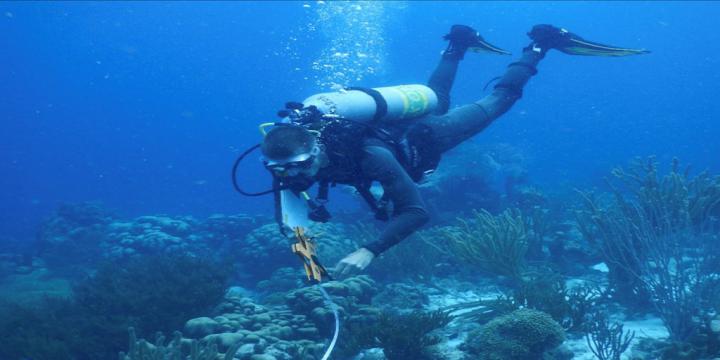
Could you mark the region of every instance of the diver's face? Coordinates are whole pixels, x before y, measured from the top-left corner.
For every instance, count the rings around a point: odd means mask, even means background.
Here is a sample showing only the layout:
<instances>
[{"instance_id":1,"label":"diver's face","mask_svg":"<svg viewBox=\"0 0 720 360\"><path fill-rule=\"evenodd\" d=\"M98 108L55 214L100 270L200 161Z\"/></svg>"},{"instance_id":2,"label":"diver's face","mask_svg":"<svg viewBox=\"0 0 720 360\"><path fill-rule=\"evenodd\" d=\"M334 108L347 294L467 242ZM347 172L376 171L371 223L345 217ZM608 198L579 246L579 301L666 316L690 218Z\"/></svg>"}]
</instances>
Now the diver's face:
<instances>
[{"instance_id":1,"label":"diver's face","mask_svg":"<svg viewBox=\"0 0 720 360\"><path fill-rule=\"evenodd\" d=\"M316 147L308 157L302 160L290 161L270 161L266 163L266 167L272 171L276 175L280 177L298 177L296 176L312 177L316 175L320 169L322 164L320 154L320 150Z\"/></svg>"},{"instance_id":2,"label":"diver's face","mask_svg":"<svg viewBox=\"0 0 720 360\"><path fill-rule=\"evenodd\" d=\"M298 174L301 175L308 177L313 177L317 174L320 169L320 164L321 164L319 156L313 156L311 164L307 167L301 170Z\"/></svg>"}]
</instances>

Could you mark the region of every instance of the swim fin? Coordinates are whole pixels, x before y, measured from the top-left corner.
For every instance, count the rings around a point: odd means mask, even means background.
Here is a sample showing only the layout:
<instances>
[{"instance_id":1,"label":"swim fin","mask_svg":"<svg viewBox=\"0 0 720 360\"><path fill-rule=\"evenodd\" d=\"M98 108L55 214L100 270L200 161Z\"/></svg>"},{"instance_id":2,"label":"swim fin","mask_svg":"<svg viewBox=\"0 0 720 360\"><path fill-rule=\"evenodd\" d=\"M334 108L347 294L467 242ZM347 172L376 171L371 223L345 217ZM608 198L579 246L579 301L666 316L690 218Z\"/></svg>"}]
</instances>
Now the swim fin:
<instances>
[{"instance_id":1,"label":"swim fin","mask_svg":"<svg viewBox=\"0 0 720 360\"><path fill-rule=\"evenodd\" d=\"M444 52L448 54L455 53L464 53L466 49L475 52L487 52L504 55L511 55L511 53L489 43L473 28L465 25L456 24L452 26L450 32L442 38L450 42L448 49Z\"/></svg>"},{"instance_id":2,"label":"swim fin","mask_svg":"<svg viewBox=\"0 0 720 360\"><path fill-rule=\"evenodd\" d=\"M478 40L474 45L469 47L468 50L475 52L486 52L503 55L511 55L511 53L507 51L497 47L485 41L482 37L478 36Z\"/></svg>"},{"instance_id":3,"label":"swim fin","mask_svg":"<svg viewBox=\"0 0 720 360\"><path fill-rule=\"evenodd\" d=\"M589 41L565 29L545 24L535 25L528 35L534 42L531 46L537 51L545 52L552 48L567 54L573 55L596 56L615 57L646 54L651 52L645 49L639 49L625 48Z\"/></svg>"}]
</instances>

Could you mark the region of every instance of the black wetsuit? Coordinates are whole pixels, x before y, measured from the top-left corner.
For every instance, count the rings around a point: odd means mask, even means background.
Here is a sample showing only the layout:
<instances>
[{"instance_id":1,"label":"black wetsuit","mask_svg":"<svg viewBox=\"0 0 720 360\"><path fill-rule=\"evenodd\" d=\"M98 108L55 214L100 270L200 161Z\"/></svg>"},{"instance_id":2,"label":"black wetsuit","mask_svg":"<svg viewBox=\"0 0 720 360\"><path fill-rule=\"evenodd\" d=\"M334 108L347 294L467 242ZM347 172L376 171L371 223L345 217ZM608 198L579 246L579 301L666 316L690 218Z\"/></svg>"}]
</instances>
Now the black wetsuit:
<instances>
[{"instance_id":1,"label":"black wetsuit","mask_svg":"<svg viewBox=\"0 0 720 360\"><path fill-rule=\"evenodd\" d=\"M429 80L428 86L433 89L438 98L438 106L435 113L415 121L429 126L433 130L437 148L442 152L449 150L480 132L508 110L521 96L523 86L536 72L535 67L544 55L527 48L518 61L510 64L506 72L496 85L492 93L477 102L455 108L448 112L450 101L449 93L455 78L459 62L462 57L446 53ZM364 144L360 158L360 171L365 179L380 182L386 198L392 202L393 213L387 226L379 238L363 246L378 255L401 241L428 221L429 216L416 184L400 163L393 148L376 139L367 139Z\"/></svg>"}]
</instances>

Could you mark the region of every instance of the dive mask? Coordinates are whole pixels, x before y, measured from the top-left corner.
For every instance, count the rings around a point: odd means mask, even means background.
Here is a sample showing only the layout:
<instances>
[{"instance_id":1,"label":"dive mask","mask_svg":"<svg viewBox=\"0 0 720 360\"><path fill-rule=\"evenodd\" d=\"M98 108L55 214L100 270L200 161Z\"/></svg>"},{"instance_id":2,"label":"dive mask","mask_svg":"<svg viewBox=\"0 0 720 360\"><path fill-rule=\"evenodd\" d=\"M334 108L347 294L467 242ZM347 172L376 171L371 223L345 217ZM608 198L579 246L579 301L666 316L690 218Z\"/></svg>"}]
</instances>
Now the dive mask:
<instances>
[{"instance_id":1,"label":"dive mask","mask_svg":"<svg viewBox=\"0 0 720 360\"><path fill-rule=\"evenodd\" d=\"M295 176L299 175L302 172L309 169L312 165L315 157L311 157L306 160L302 161L285 163L269 163L269 162L265 164L266 168L273 172L275 174L282 177Z\"/></svg>"},{"instance_id":2,"label":"dive mask","mask_svg":"<svg viewBox=\"0 0 720 360\"><path fill-rule=\"evenodd\" d=\"M291 177L296 176L311 168L316 158L319 149L316 146L311 153L300 154L288 159L282 161L270 160L269 159L264 161L265 167L276 175L282 177Z\"/></svg>"}]
</instances>

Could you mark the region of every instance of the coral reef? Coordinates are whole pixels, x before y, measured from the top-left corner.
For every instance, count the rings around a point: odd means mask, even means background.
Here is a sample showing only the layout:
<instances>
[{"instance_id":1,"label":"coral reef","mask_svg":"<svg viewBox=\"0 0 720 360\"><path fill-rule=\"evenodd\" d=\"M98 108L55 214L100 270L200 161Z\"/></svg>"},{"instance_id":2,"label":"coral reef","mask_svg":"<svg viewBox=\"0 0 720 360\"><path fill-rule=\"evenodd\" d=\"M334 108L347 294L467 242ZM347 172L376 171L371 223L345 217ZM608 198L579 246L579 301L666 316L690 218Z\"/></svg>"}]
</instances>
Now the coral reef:
<instances>
[{"instance_id":1,"label":"coral reef","mask_svg":"<svg viewBox=\"0 0 720 360\"><path fill-rule=\"evenodd\" d=\"M339 354L341 358L348 358L354 356L364 349L375 348L382 348L385 360L421 360L442 359L441 355L432 346L440 343L441 337L432 335L433 331L446 326L452 319L447 313L440 311L429 312L415 311L410 313L400 314L389 312L383 312L375 322L347 327L346 338L343 342Z\"/></svg>"},{"instance_id":2,"label":"coral reef","mask_svg":"<svg viewBox=\"0 0 720 360\"><path fill-rule=\"evenodd\" d=\"M606 301L608 295L597 285L592 285L584 283L568 288L565 278L554 272L542 271L524 276L520 284L512 292L511 300L519 306L537 310L547 313L563 327L567 332L584 332L591 321L589 317L594 309Z\"/></svg>"},{"instance_id":3,"label":"coral reef","mask_svg":"<svg viewBox=\"0 0 720 360\"><path fill-rule=\"evenodd\" d=\"M96 204L79 203L63 205L42 226L37 238L37 253L54 269L69 267L79 268L81 273L88 267L95 267L100 262L106 260L123 261L141 255L185 253L199 255L226 254L236 238L241 238L256 226L257 218L241 215L213 215L203 222L188 216L144 216L128 220L119 218L111 214Z\"/></svg>"},{"instance_id":4,"label":"coral reef","mask_svg":"<svg viewBox=\"0 0 720 360\"><path fill-rule=\"evenodd\" d=\"M496 217L484 210L473 211L473 217L469 220L459 219L459 227L446 233L447 243L451 252L460 259L466 262L477 266L483 271L519 280L525 268L525 257L527 250L527 243L525 225L521 216L516 212L507 210Z\"/></svg>"},{"instance_id":5,"label":"coral reef","mask_svg":"<svg viewBox=\"0 0 720 360\"><path fill-rule=\"evenodd\" d=\"M446 313L439 311L429 313L415 312L402 315L397 315L385 313L380 317L376 327L372 333L377 341L378 346L382 348L387 360L409 360L440 359L429 347L440 343L440 338L429 334L433 331L446 325L452 320Z\"/></svg>"},{"instance_id":6,"label":"coral reef","mask_svg":"<svg viewBox=\"0 0 720 360\"><path fill-rule=\"evenodd\" d=\"M622 323L611 323L608 318L607 314L598 311L593 314L590 323L586 339L589 348L598 360L620 360L620 356L628 349L636 333L631 331L624 332Z\"/></svg>"},{"instance_id":7,"label":"coral reef","mask_svg":"<svg viewBox=\"0 0 720 360\"><path fill-rule=\"evenodd\" d=\"M191 340L189 346L190 350L188 355L184 355L182 349L182 334L179 332L175 332L171 341L165 345L165 338L162 334L157 334L156 341L152 344L143 339L138 340L135 333L134 328L129 328L130 346L128 353L120 352L119 357L120 360L155 360L159 359L166 360L217 360L219 356L218 350L216 344L201 344L195 340ZM223 360L232 360L239 346L231 346L222 357Z\"/></svg>"},{"instance_id":8,"label":"coral reef","mask_svg":"<svg viewBox=\"0 0 720 360\"><path fill-rule=\"evenodd\" d=\"M525 183L522 157L515 151L501 150L471 159L477 166L460 165L424 186L422 191L438 201L434 210L454 209L438 219L459 216L468 204L487 204L487 209L465 215L451 226L436 226L416 234L376 259L366 275L320 284L337 305L342 327L334 358L381 359L569 359L574 355L616 360L630 352L630 359L701 359L720 356L720 277L716 276L720 263L720 178L703 173L692 178L675 163L669 173L662 176L652 160L614 171L613 193L599 196L588 193L558 200ZM116 358L118 350L128 349L122 360L151 359L311 360L320 358L334 329L334 314L317 286L304 287L302 267L290 250L291 242L270 219L239 215L213 215L206 219L161 215L123 219L94 204L64 205L45 223L38 236L39 252L22 257L14 251L0 253L0 273L40 280L71 263L92 276L79 282L70 299L48 301L32 309L3 304L0 310L0 358L19 359L90 360ZM320 261L329 266L380 233L373 224L345 213L347 221L313 225L308 231L317 238ZM477 180L494 194L486 197L475 185L469 194L448 191L447 184L468 184ZM160 336L152 343L138 339L133 330L129 349L126 343L128 326L147 338L158 331L173 335L170 341ZM629 298L643 298L651 307L625 307ZM654 340L633 339L633 331L641 334L650 327ZM569 203L584 201L584 209L570 215ZM234 286L226 291L229 272L237 270ZM643 320L633 317L642 311Z\"/></svg>"},{"instance_id":9,"label":"coral reef","mask_svg":"<svg viewBox=\"0 0 720 360\"><path fill-rule=\"evenodd\" d=\"M92 276L75 285L72 299L51 299L34 307L8 307L0 318L2 322L0 329L0 358L7 359L29 358L36 359L63 359L94 360L114 358L126 344L126 332L128 327L132 326L145 333L175 329L183 325L186 319L203 313L222 299L229 273L224 266L205 259L177 256L141 257L122 266L112 265L103 266Z\"/></svg>"},{"instance_id":10,"label":"coral reef","mask_svg":"<svg viewBox=\"0 0 720 360\"><path fill-rule=\"evenodd\" d=\"M10 252L5 253L0 253L0 279L12 275L24 275L32 273L34 271L46 269L46 264L44 260L37 257L33 257L30 253L26 252L21 254Z\"/></svg>"},{"instance_id":11,"label":"coral reef","mask_svg":"<svg viewBox=\"0 0 720 360\"><path fill-rule=\"evenodd\" d=\"M531 360L540 358L541 354L557 347L565 340L564 332L561 326L548 315L539 311L528 309L520 309L508 314L494 319L478 330L470 334L464 346L476 359L485 360Z\"/></svg>"},{"instance_id":12,"label":"coral reef","mask_svg":"<svg viewBox=\"0 0 720 360\"><path fill-rule=\"evenodd\" d=\"M242 238L252 229L260 226L260 225L270 221L270 219L263 218L241 214L229 215L213 214L200 224L199 233L204 240L212 247L216 249L223 249L232 243L234 239Z\"/></svg>"},{"instance_id":13,"label":"coral reef","mask_svg":"<svg viewBox=\"0 0 720 360\"><path fill-rule=\"evenodd\" d=\"M692 178L685 172L680 171L678 162L674 161L670 172L664 176L659 176L656 162L652 158L644 162L636 162L628 172L617 168L613 173L629 190L630 195L617 189L614 193L615 202L602 203L585 193L587 209L579 218L585 233L598 246L610 268L613 285L620 291L623 287L631 286L637 294L646 294L668 329L672 340L682 342L696 335L700 327L699 319L705 319L712 310L714 297L720 285L715 269L720 262L720 236L717 231L718 219L712 215L720 202L720 177L713 178L705 174Z\"/></svg>"},{"instance_id":14,"label":"coral reef","mask_svg":"<svg viewBox=\"0 0 720 360\"><path fill-rule=\"evenodd\" d=\"M249 298L229 293L225 296L225 300L214 309L217 316L191 319L185 325L184 332L195 338L200 338L207 342L216 341L221 351L235 344L240 344L236 358L245 359L260 359L260 355L267 359L280 359L287 360L316 359L324 348L322 342L326 337L331 335L333 320L332 314L320 292L312 287L293 290L285 294L287 304L267 306L256 304ZM376 291L374 282L366 276L359 276L340 281L327 282L322 285L340 308L343 324L366 324L377 318L380 312L370 306L370 301Z\"/></svg>"},{"instance_id":15,"label":"coral reef","mask_svg":"<svg viewBox=\"0 0 720 360\"><path fill-rule=\"evenodd\" d=\"M48 298L35 307L22 306L15 304L0 304L0 358L5 359L63 360L82 359L88 359L88 357L81 358L75 356L81 353L80 349L87 352L96 351L98 346L94 339L83 336L83 332L77 329L84 319L78 317L71 301L62 299Z\"/></svg>"},{"instance_id":16,"label":"coral reef","mask_svg":"<svg viewBox=\"0 0 720 360\"><path fill-rule=\"evenodd\" d=\"M290 248L293 240L284 236L280 233L276 224L265 224L250 231L246 236L233 239L232 256L243 269L243 273L251 276L252 280L268 278L276 268L292 266L298 266L297 256L293 254ZM255 266L255 264L272 264L272 266Z\"/></svg>"},{"instance_id":17,"label":"coral reef","mask_svg":"<svg viewBox=\"0 0 720 360\"><path fill-rule=\"evenodd\" d=\"M271 302L280 304L284 303L284 297L285 293L301 286L307 279L305 273L296 267L285 267L275 270L270 277L257 283L256 290L261 293L265 302Z\"/></svg>"},{"instance_id":18,"label":"coral reef","mask_svg":"<svg viewBox=\"0 0 720 360\"><path fill-rule=\"evenodd\" d=\"M190 217L144 216L127 222L123 221L114 221L106 227L104 240L100 245L103 255L108 258L115 259L128 258L138 254L155 254L188 252L207 253L208 251L204 244L199 244L198 237L192 231L197 225L197 221Z\"/></svg>"},{"instance_id":19,"label":"coral reef","mask_svg":"<svg viewBox=\"0 0 720 360\"><path fill-rule=\"evenodd\" d=\"M590 316L592 312L607 301L607 294L596 285L580 284L568 289L564 278L558 274L549 272L527 273L516 285L505 294L492 299L487 299L462 303L445 308L451 313L462 312L458 317L468 321L483 324L496 317L501 316L522 308L537 310L549 315L569 333L584 333L591 322Z\"/></svg>"},{"instance_id":20,"label":"coral reef","mask_svg":"<svg viewBox=\"0 0 720 360\"><path fill-rule=\"evenodd\" d=\"M336 303L340 314L344 317L346 323L371 321L379 314L379 310L370 306L373 296L378 292L374 281L370 277L362 275L354 277L341 281L332 281L321 284ZM328 308L320 291L310 286L289 292L285 297L287 306L295 313L302 314L309 314L309 320L312 321L321 334L326 335L330 334L333 321L332 311Z\"/></svg>"},{"instance_id":21,"label":"coral reef","mask_svg":"<svg viewBox=\"0 0 720 360\"><path fill-rule=\"evenodd\" d=\"M42 256L49 265L53 266L71 263L87 263L94 262L96 258L101 258L102 252L100 245L107 225L112 222L112 215L96 203L81 203L79 204L63 204L57 209L56 214L42 224L37 236L36 245L38 253Z\"/></svg>"},{"instance_id":22,"label":"coral reef","mask_svg":"<svg viewBox=\"0 0 720 360\"><path fill-rule=\"evenodd\" d=\"M382 291L373 298L373 303L375 306L383 308L389 311L391 309L403 309L400 311L421 310L429 303L429 298L426 291L420 287L405 283L392 283L384 286Z\"/></svg>"},{"instance_id":23,"label":"coral reef","mask_svg":"<svg viewBox=\"0 0 720 360\"><path fill-rule=\"evenodd\" d=\"M250 275L254 281L267 278L278 267L297 267L299 263L296 255L289 249L295 238L287 238L280 233L276 224L265 224L251 231L243 238L236 238L233 242L233 258L237 260L240 265L244 265L244 272ZM347 254L357 249L358 245L354 240L358 238L348 227L341 223L318 223L312 225L308 231L313 236L317 243L318 257L324 265L330 266L334 264ZM272 264L272 266L256 267L252 264Z\"/></svg>"},{"instance_id":24,"label":"coral reef","mask_svg":"<svg viewBox=\"0 0 720 360\"><path fill-rule=\"evenodd\" d=\"M215 305L222 299L231 272L230 268L209 259L192 257L185 255L173 256L144 256L133 260L119 270L114 264L104 265L91 277L74 287L74 298L79 305L89 310L96 316L123 314L123 319L143 333L153 331L171 331L180 327L186 319L201 313Z\"/></svg>"}]
</instances>

